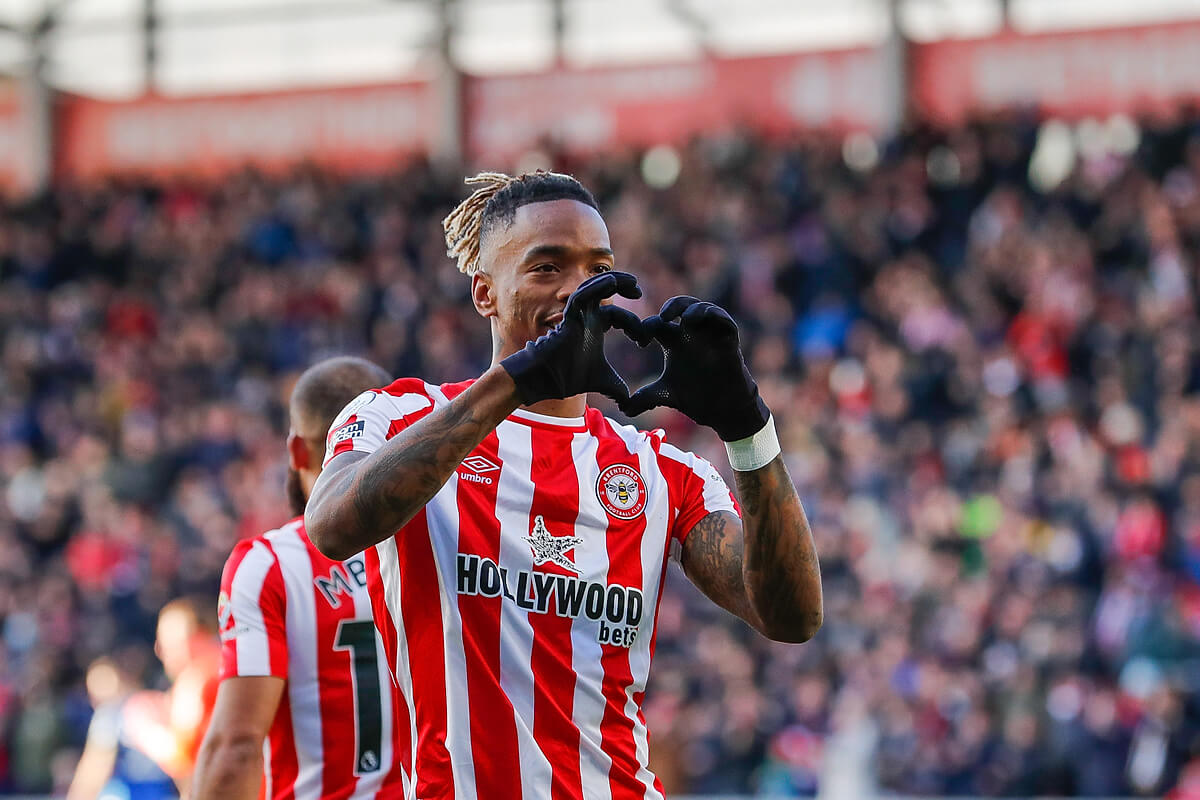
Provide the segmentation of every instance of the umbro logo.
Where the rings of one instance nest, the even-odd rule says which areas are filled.
[[[460,479],[473,483],[490,485],[494,483],[493,478],[483,474],[498,471],[500,467],[485,457],[478,454],[467,458],[461,463],[460,467],[465,467],[468,471],[461,471],[457,473]]]
[[[499,470],[500,467],[485,457],[478,455],[469,457],[460,463],[461,465],[478,474],[482,474]]]

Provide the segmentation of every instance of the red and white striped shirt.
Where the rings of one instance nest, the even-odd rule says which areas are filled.
[[[363,553],[339,563],[323,556],[309,540],[300,517],[280,529],[238,543],[225,565],[219,607],[222,648],[221,679],[251,676],[276,676],[286,680],[285,690],[264,746],[264,797],[276,800],[395,798],[411,796],[408,775],[413,760],[413,739],[405,703],[380,656],[384,648],[373,620]]]
[[[367,568],[376,618],[395,678],[413,708],[417,745],[414,778],[420,800],[534,800],[662,798],[662,786],[648,768],[647,732],[641,706],[653,652],[657,610],[669,553],[707,513],[738,510],[724,481],[707,461],[663,442],[661,432],[647,433],[614,423],[592,408],[581,418],[546,417],[520,409],[499,425],[461,464],[439,492],[404,529],[367,552]],[[369,452],[466,389],[471,382],[438,386],[403,378],[385,389],[365,393],[348,405],[330,429],[326,462],[348,450]]]

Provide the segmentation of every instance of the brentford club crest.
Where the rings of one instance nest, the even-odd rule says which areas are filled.
[[[606,468],[601,472],[596,485],[596,492],[600,503],[610,515],[622,520],[631,520],[642,514],[646,505],[645,483],[638,471],[627,465],[615,464]]]

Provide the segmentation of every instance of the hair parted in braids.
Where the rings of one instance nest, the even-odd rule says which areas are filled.
[[[541,170],[514,176],[493,172],[482,172],[465,180],[465,184],[481,186],[442,220],[449,256],[456,259],[459,271],[472,276],[480,269],[479,257],[482,238],[497,224],[511,224],[518,208],[527,204],[565,199],[576,200],[599,210],[594,197],[578,180],[569,175]]]

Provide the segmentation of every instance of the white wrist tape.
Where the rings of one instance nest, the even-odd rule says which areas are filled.
[[[751,471],[763,467],[780,454],[781,450],[772,415],[764,427],[752,436],[739,440],[725,443],[731,467],[736,471]]]

